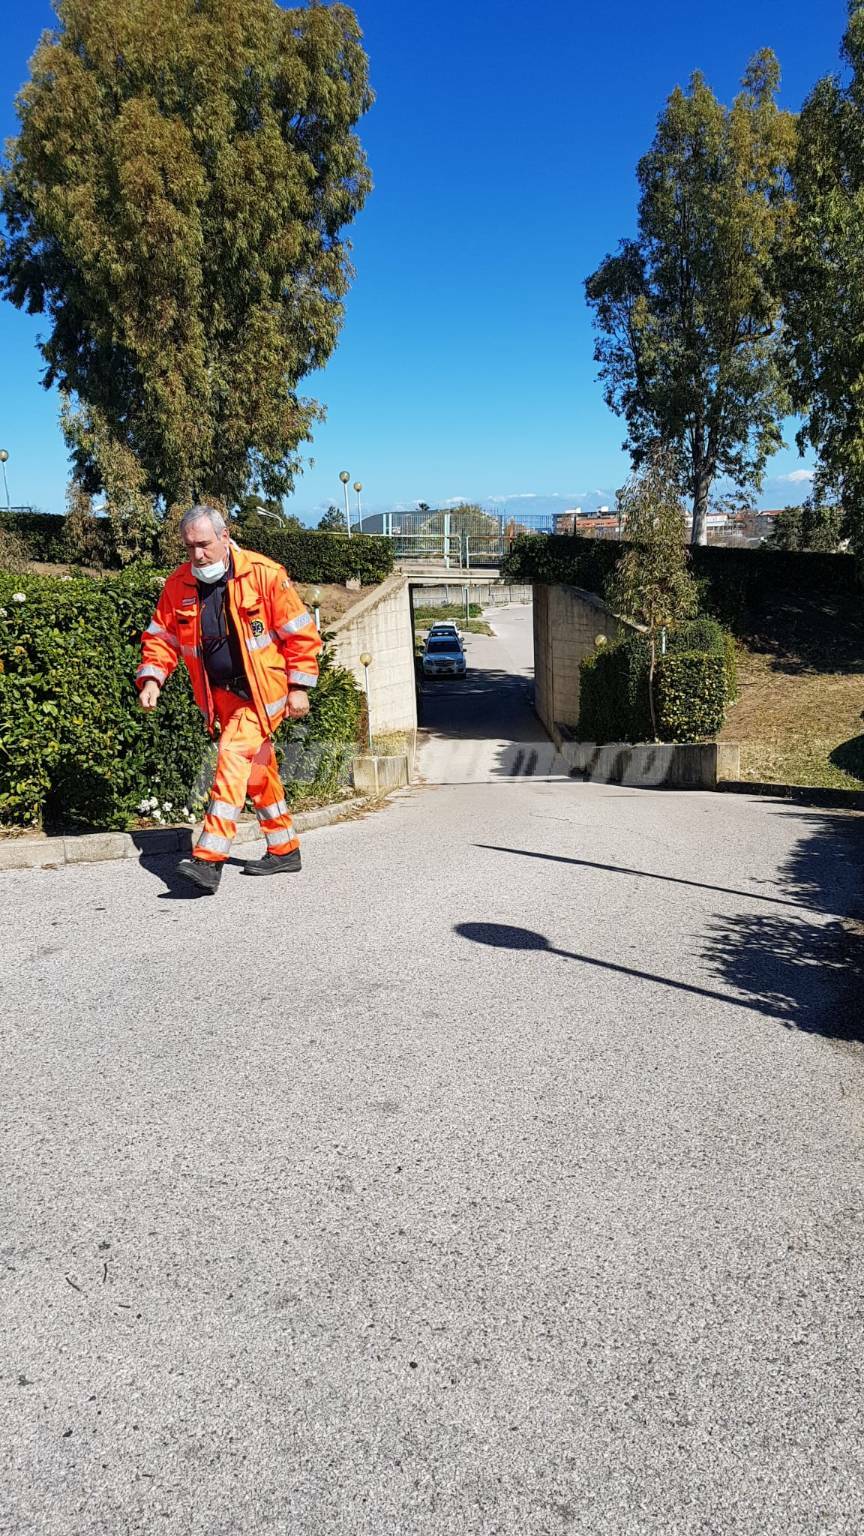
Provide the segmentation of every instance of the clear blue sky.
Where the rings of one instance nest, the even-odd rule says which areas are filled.
[[[290,509],[310,521],[339,493],[338,471],[345,467],[364,483],[364,511],[455,498],[526,498],[508,503],[513,511],[609,501],[626,473],[622,424],[606,410],[596,378],[582,280],[635,223],[635,163],[652,138],[657,115],[669,91],[700,67],[723,100],[732,97],[750,55],[768,44],[781,58],[783,104],[796,110],[819,75],[838,69],[846,0],[666,0],[652,7],[633,0],[598,6],[543,0],[534,6],[498,0],[357,0],[378,102],[361,127],[376,187],[354,230],[355,279],[340,345],[328,367],[307,386],[329,409]],[[67,468],[54,397],[41,390],[35,339],[44,321],[0,306],[0,445],[8,448],[11,499],[62,511]],[[46,0],[11,0],[5,11],[0,67],[0,136],[15,133],[13,99],[40,31],[52,21]],[[761,503],[770,507],[801,498],[807,488],[798,454],[791,445],[772,462]]]

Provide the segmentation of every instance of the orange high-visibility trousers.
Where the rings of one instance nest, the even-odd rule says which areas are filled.
[[[228,857],[239,817],[243,811],[247,795],[252,799],[270,854],[285,855],[300,847],[287,806],[271,740],[264,734],[252,704],[225,690],[213,689],[213,697],[216,713],[221,726],[216,771],[209,805],[194,856],[209,862],[222,862]]]

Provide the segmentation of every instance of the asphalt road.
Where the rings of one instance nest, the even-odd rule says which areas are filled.
[[[216,900],[173,893],[169,866],[116,863],[0,876],[3,1317],[0,1392],[0,1528],[4,1533],[361,1536],[859,1533],[864,1525],[862,940],[844,922],[862,911],[862,822],[765,800],[585,785],[532,777],[412,789],[379,813],[307,836],[302,877],[250,882],[231,867]]]

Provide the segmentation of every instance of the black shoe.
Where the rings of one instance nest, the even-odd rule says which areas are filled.
[[[246,862],[243,868],[243,874],[257,876],[272,875],[290,872],[298,872],[301,868],[301,857],[299,849],[296,849],[285,855],[275,855],[269,852],[260,859]]]
[[[215,894],[219,887],[223,866],[221,862],[214,862],[192,857],[181,860],[177,867],[176,873],[183,878],[193,883],[205,892]]]

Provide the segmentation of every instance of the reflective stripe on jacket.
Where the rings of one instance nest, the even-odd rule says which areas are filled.
[[[232,541],[233,575],[226,585],[226,597],[243,653],[244,668],[256,714],[266,735],[275,732],[285,715],[289,687],[314,688],[318,678],[318,659],[323,644],[315,625],[283,568],[263,555],[237,547]],[[142,661],[135,678],[139,689],[151,677],[163,687],[182,657],[189,672],[195,700],[212,733],[216,713],[202,658],[198,584],[188,561],[167,578],[152,620],[142,638]]]

